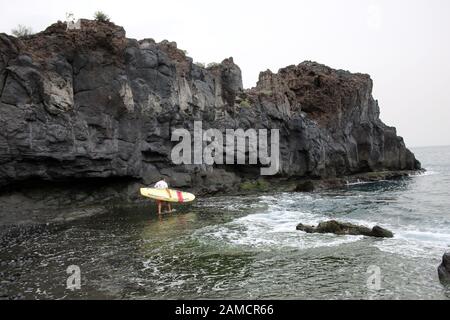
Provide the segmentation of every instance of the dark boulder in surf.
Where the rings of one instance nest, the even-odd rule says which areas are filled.
[[[442,283],[448,285],[450,284],[450,252],[448,252],[444,254],[441,265],[438,268],[438,275],[441,282]]]
[[[376,226],[371,229],[367,227],[363,226],[356,225],[349,223],[345,223],[332,220],[331,221],[321,222],[317,227],[309,225],[305,225],[300,223],[297,227],[297,230],[302,231],[308,233],[331,233],[339,235],[361,235],[373,237],[384,238],[391,238],[394,236],[392,232],[388,230],[378,226]]]

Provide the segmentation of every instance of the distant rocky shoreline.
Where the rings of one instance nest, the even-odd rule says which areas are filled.
[[[136,40],[127,38],[124,29],[109,22],[81,20],[82,30],[67,30],[66,23],[59,22],[34,35],[20,38],[0,34],[0,217],[0,224],[43,223],[98,213],[113,205],[139,205],[147,202],[138,195],[139,186],[151,184],[166,175],[171,186],[203,195],[227,194],[235,192],[263,192],[280,190],[304,192],[344,186],[349,183],[395,179],[420,171],[421,166],[394,128],[386,125],[380,120],[378,103],[372,96],[372,81],[368,75],[333,69],[318,63],[308,61],[281,69],[276,73],[269,71],[261,72],[256,88],[244,89],[240,69],[231,58],[206,67],[196,63],[172,42],[164,41],[157,43],[152,39]],[[194,121],[202,121],[204,129],[280,129],[280,172],[274,177],[260,177],[260,165],[174,165],[170,160],[172,130],[182,127],[192,132]]]

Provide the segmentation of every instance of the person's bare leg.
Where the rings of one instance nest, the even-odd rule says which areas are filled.
[[[158,201],[158,214],[161,215],[162,206],[162,202],[160,201]]]
[[[168,201],[167,205],[168,203],[168,208],[169,212],[172,212],[172,208],[170,203]]]

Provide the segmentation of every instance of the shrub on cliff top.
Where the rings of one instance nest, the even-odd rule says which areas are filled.
[[[33,33],[32,29],[29,27],[24,26],[20,24],[19,24],[17,28],[11,30],[11,33],[16,37],[24,37],[32,35]]]
[[[101,11],[97,11],[96,13],[95,11],[94,17],[96,21],[103,22],[108,22],[110,21],[110,17],[103,12]]]

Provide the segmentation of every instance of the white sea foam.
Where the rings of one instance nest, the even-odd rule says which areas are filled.
[[[413,177],[423,177],[425,176],[436,175],[440,173],[432,170],[427,171],[429,170],[426,171],[417,173],[413,173],[408,176]]]
[[[349,186],[363,185],[372,184],[383,182],[387,182],[390,180],[385,180],[369,181],[363,181],[359,180],[355,182],[347,182],[346,185]]]
[[[326,194],[283,193],[256,197],[257,204],[255,213],[237,218],[228,223],[201,228],[194,233],[195,237],[206,244],[215,243],[225,246],[255,248],[259,250],[271,250],[282,247],[303,249],[333,246],[337,246],[361,240],[364,236],[339,236],[331,234],[308,234],[295,230],[299,222],[311,225],[316,225],[322,221],[330,220],[331,217],[343,222],[347,222],[368,227],[379,225],[394,232],[394,238],[375,241],[370,244],[385,252],[411,257],[437,257],[450,243],[449,224],[439,216],[436,222],[429,216],[426,224],[422,223],[423,217],[422,213],[409,212],[404,216],[400,210],[397,214],[390,215],[388,210],[382,214],[374,213],[373,215],[361,214],[336,215],[336,209],[346,211],[350,203],[355,202],[355,208],[364,209],[367,201],[371,203],[377,202],[394,204],[398,201],[397,197],[388,198],[387,194],[382,195],[382,199],[372,194],[348,193],[342,194],[330,192]],[[265,208],[260,208],[263,203]],[[427,174],[435,174],[433,171]]]
[[[421,240],[404,238],[399,235],[392,239],[388,239],[381,242],[376,243],[373,245],[382,251],[412,258],[417,258],[438,259],[443,253],[447,249],[445,245],[440,245],[435,242],[430,242]]]
[[[260,250],[271,250],[275,247],[289,247],[301,249],[328,246],[337,246],[342,244],[360,240],[363,237],[354,236],[316,235],[312,236],[296,230],[296,227],[299,222],[315,225],[327,217],[309,212],[305,212],[294,210],[283,210],[281,205],[275,204],[271,204],[269,210],[265,212],[253,214],[238,218],[226,224],[205,227],[197,231],[194,236],[205,243],[215,242],[230,246],[240,246],[252,248],[257,248]],[[287,199],[282,199],[284,204],[288,202]]]

